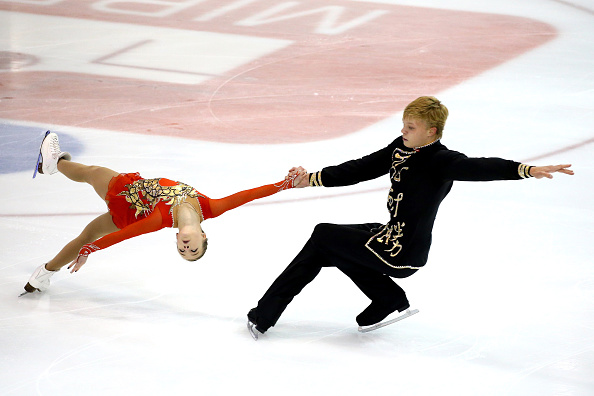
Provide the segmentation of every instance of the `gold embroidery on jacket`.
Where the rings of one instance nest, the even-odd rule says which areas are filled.
[[[397,266],[388,262],[386,259],[396,257],[401,252],[402,246],[400,243],[399,238],[403,237],[403,228],[405,224],[401,222],[398,222],[394,225],[388,224],[382,227],[379,233],[376,234],[369,239],[365,245],[374,255],[387,265],[393,268],[400,269],[418,269],[421,267],[405,266]],[[371,245],[373,244],[382,246],[386,248],[379,250],[379,246],[377,252]]]
[[[386,245],[388,247],[383,251],[390,253],[390,257],[394,257],[400,253],[402,246],[398,240],[400,238],[404,236],[402,229],[405,225],[404,223],[398,222],[394,225],[387,225],[384,230],[375,236],[374,237],[378,242]]]
[[[392,195],[393,191],[394,192],[392,188],[390,189],[390,193],[388,196],[388,207],[389,211],[393,213],[393,218],[397,217],[398,207],[399,203],[403,200],[403,193],[399,193],[395,198]]]
[[[403,167],[397,171],[395,167],[393,167],[392,170],[393,171],[392,180],[396,182],[400,182],[401,178],[401,172],[410,168],[406,167]]]
[[[527,165],[523,164],[520,164],[518,168],[518,173],[521,178],[528,178],[532,177],[530,173],[532,166]]]
[[[397,166],[405,162],[411,155],[415,153],[415,151],[406,151],[399,148],[396,148],[393,153],[392,170],[396,170]]]
[[[321,178],[321,171],[317,171],[319,172],[312,173],[310,174],[309,185],[312,186],[318,187],[319,186],[323,186],[323,184]]]
[[[388,266],[399,269],[417,269],[417,267],[405,266],[396,266],[390,263],[386,260],[396,257],[401,251],[403,247],[399,240],[404,236],[403,230],[405,222],[397,222],[394,224],[387,223],[380,231],[369,239],[365,245],[371,252]],[[398,167],[401,165],[413,155],[417,151],[407,151],[397,148],[394,151],[392,165],[390,171],[390,175],[393,182],[401,182],[402,172],[410,167]],[[393,218],[397,218],[399,204],[403,199],[405,195],[401,192],[396,195],[392,187],[388,196],[388,208]]]

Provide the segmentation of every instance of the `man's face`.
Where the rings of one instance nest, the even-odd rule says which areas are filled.
[[[403,120],[403,127],[401,131],[403,138],[404,145],[407,147],[412,148],[420,147],[429,144],[435,140],[435,128],[428,128],[426,123],[422,120],[408,117]]]

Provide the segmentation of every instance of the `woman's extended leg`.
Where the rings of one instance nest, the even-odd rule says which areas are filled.
[[[57,167],[59,171],[71,180],[78,182],[84,182],[90,184],[101,198],[101,199],[105,199],[111,179],[119,174],[119,173],[104,167],[91,165],[91,166],[75,162],[62,159],[58,163]]]
[[[118,173],[108,168],[97,166],[89,166],[71,161],[71,155],[66,152],[62,152],[60,148],[57,135],[53,133],[47,133],[40,150],[42,161],[38,166],[40,173],[51,175],[59,171],[73,181],[87,183],[93,187],[101,199],[105,200],[110,182]],[[113,221],[110,213],[105,213],[92,221],[87,225],[80,235],[70,242],[49,262],[41,265],[36,269],[25,287],[26,292],[46,290],[50,283],[49,280],[54,273],[77,258],[79,251],[85,244],[90,243],[108,234],[118,230]]]
[[[85,244],[95,241],[103,236],[118,230],[112,220],[110,212],[101,215],[89,223],[78,237],[70,242],[51,260],[46,264],[40,265],[33,273],[25,287],[25,292],[34,292],[35,290],[44,291],[49,287],[52,275],[61,268],[74,260],[77,256],[80,250]]]

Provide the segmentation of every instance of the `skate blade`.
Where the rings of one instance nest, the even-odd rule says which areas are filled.
[[[248,320],[247,325],[248,331],[249,329],[250,334],[255,341],[259,340],[258,339],[258,332],[255,327],[255,324],[254,324]]]
[[[43,173],[41,169],[41,164],[42,156],[41,151],[41,147],[40,145],[40,149],[36,164],[34,171],[33,178],[35,178],[38,173]],[[42,145],[45,138],[50,132],[51,131],[47,130],[42,141]]]
[[[39,291],[39,289],[35,288],[28,283],[27,283],[24,288],[26,290],[17,297],[21,297],[27,294],[30,294],[36,292],[34,291]]]
[[[418,308],[411,310],[407,310],[401,315],[393,319],[383,322],[378,323],[370,326],[359,326],[357,331],[364,333],[368,332],[384,327],[402,320],[407,318],[419,312]]]

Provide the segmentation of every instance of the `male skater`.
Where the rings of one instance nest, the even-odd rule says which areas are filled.
[[[338,165],[326,167],[319,172],[308,173],[301,167],[291,169],[296,174],[295,187],[316,186],[333,187],[351,185],[389,174],[391,185],[387,203],[391,218],[386,224],[372,223],[351,225],[319,224],[315,227],[311,237],[301,251],[273,283],[254,308],[248,314],[248,328],[254,339],[276,324],[283,311],[296,295],[318,274],[322,267],[336,267],[351,279],[371,301],[370,305],[356,317],[360,332],[373,329],[391,313],[406,311],[403,318],[413,313],[404,291],[390,278],[406,278],[425,265],[430,249],[432,228],[439,205],[449,192],[454,180],[467,181],[515,180],[529,178],[551,178],[554,172],[573,175],[570,165],[561,165],[536,167],[498,158],[470,158],[461,153],[447,149],[440,141],[448,114],[447,108],[436,98],[425,96],[412,101],[404,110],[402,135],[386,147],[367,156]]]

